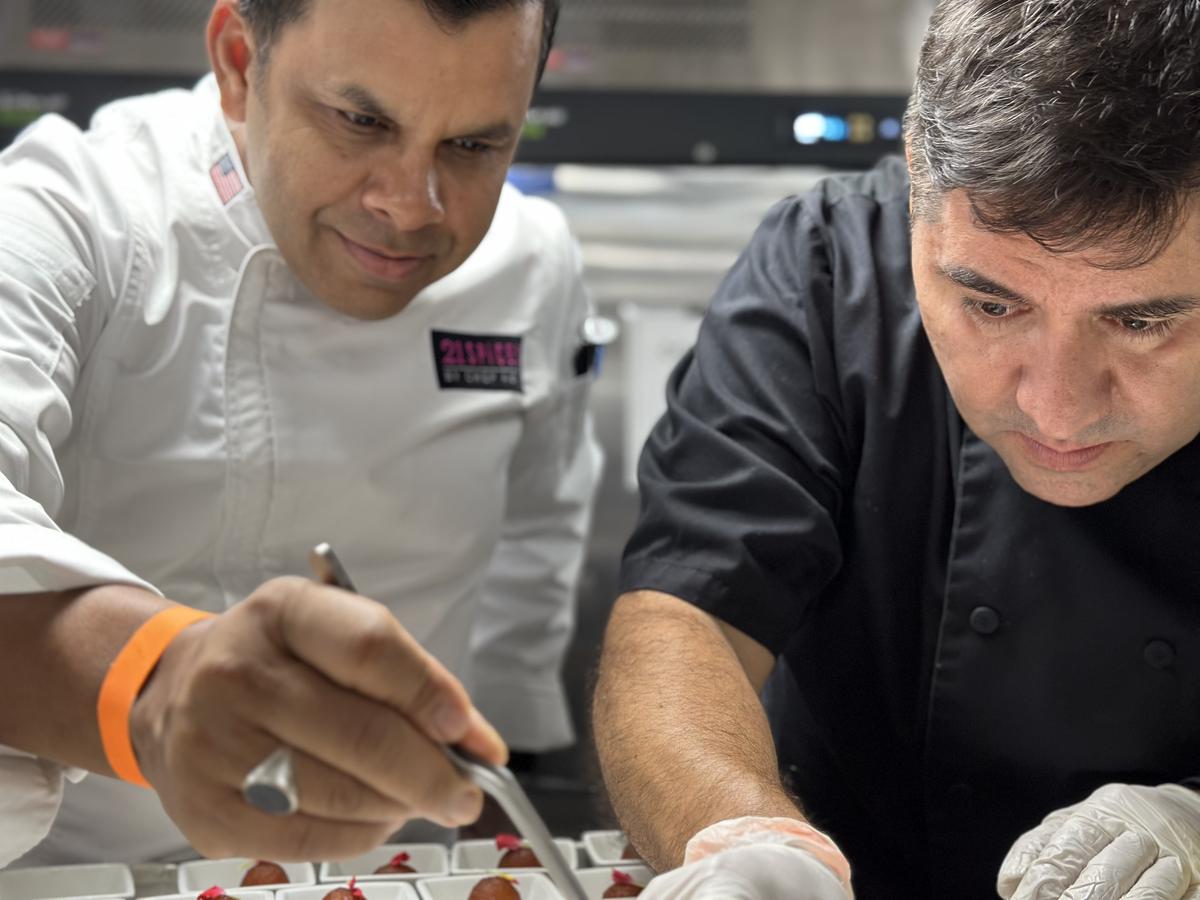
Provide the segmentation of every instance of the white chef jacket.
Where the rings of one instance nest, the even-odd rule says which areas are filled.
[[[10,748],[0,747],[0,869],[44,839],[53,822],[63,794],[64,776],[75,783],[83,778],[85,773],[77,769],[66,769],[51,762]]]
[[[577,363],[586,308],[576,247],[557,208],[505,186],[490,231],[462,267],[420,293],[402,313],[385,321],[356,321],[326,307],[291,274],[271,239],[220,108],[212,75],[191,91],[172,90],[102,107],[85,133],[55,115],[42,118],[0,156],[0,593],[52,591],[113,581],[147,586],[176,601],[214,611],[227,609],[272,576],[308,573],[307,551],[322,540],[334,544],[361,592],[388,605],[410,633],[465,681],[478,705],[514,747],[535,751],[564,746],[574,737],[558,673],[573,624],[573,585],[580,567],[600,458],[586,409],[590,377]],[[72,858],[149,859],[179,842],[149,793],[96,776],[67,792],[67,798],[100,790],[82,816],[96,849],[67,849]],[[114,803],[137,809],[124,817],[143,826],[136,837],[118,834]]]

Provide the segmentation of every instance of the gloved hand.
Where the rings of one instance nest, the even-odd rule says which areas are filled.
[[[1050,814],[1041,824],[1018,839],[1002,863],[997,882],[998,894],[1007,900],[1118,900],[1200,900],[1200,794],[1175,784],[1154,787],[1112,784],[1097,789],[1086,801]]]
[[[689,840],[683,866],[655,878],[640,896],[642,900],[773,900],[786,897],[790,900],[853,900],[848,863],[829,838],[799,821],[750,817],[716,823]]]

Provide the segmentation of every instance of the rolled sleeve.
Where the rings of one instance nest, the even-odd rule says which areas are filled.
[[[74,769],[66,769],[56,764],[23,752],[0,746],[0,868],[4,867],[37,845],[47,834],[57,814],[62,798],[65,777],[77,782],[84,773]]]
[[[695,346],[677,367],[668,383],[668,409],[650,436],[639,462],[641,516],[624,554],[620,581],[622,592],[647,588],[676,596],[734,626],[778,654],[801,623],[807,608],[840,569],[842,557],[838,523],[847,488],[844,474],[850,469],[829,315],[831,281],[822,231],[798,199],[777,205],[723,283],[704,320]]]
[[[128,202],[108,196],[79,130],[52,115],[41,121],[0,158],[0,593],[55,591],[99,583],[120,582],[150,587],[119,563],[60,530],[56,521],[67,489],[58,453],[74,433],[76,413],[72,402],[82,368],[117,296],[121,296],[133,262],[132,224],[124,218]]]

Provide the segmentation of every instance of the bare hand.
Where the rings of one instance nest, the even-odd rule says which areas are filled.
[[[450,827],[475,821],[482,807],[482,793],[450,764],[437,744],[455,743],[490,761],[503,764],[508,754],[499,736],[472,705],[462,685],[402,628],[386,607],[355,594],[299,578],[280,578],[266,583],[242,603],[214,619],[189,627],[171,644],[131,712],[131,734],[143,773],[159,794],[167,811],[200,853],[212,857],[236,855],[291,860],[347,857],[377,846],[408,819],[421,816]],[[274,817],[247,805],[239,789],[247,771],[282,744],[292,748],[301,809],[291,817]]]

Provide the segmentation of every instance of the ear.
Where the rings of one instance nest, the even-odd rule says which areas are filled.
[[[253,38],[249,25],[240,13],[237,0],[216,0],[206,30],[207,47],[212,67],[217,79],[223,111],[232,124],[245,122],[247,98],[250,88],[250,69],[255,53]]]

